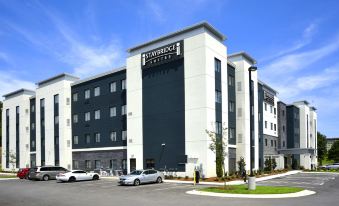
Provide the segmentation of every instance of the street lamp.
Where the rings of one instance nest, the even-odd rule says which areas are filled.
[[[250,108],[250,150],[250,176],[248,180],[248,189],[251,190],[255,190],[256,185],[255,184],[255,177],[253,173],[254,155],[254,143],[253,130],[254,122],[252,116],[253,114],[254,116],[254,85],[252,85],[251,74],[252,72],[257,71],[257,67],[255,66],[251,66],[248,68],[249,74],[249,84]]]
[[[162,158],[166,145],[165,143],[162,143],[161,146],[162,147],[159,159],[159,165],[160,165]],[[166,170],[166,165],[163,166],[165,166],[164,171]]]

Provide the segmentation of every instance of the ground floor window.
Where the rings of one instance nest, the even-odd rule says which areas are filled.
[[[90,160],[85,160],[85,163],[86,169],[90,169],[91,168],[91,164]]]
[[[146,159],[146,168],[149,169],[155,168],[155,163],[154,159]]]
[[[95,169],[100,169],[101,167],[101,161],[99,160],[95,160]]]
[[[117,159],[114,159],[110,160],[110,168],[113,170],[117,170],[118,168],[118,163]]]
[[[75,160],[73,160],[73,169],[79,169],[79,161]]]

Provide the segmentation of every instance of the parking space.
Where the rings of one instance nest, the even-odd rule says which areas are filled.
[[[335,173],[331,174],[332,173],[310,173],[304,172],[306,173],[300,173],[283,177],[273,179],[265,181],[259,182],[258,181],[257,185],[282,186],[299,187],[307,189],[312,189],[312,190],[321,188],[323,185],[334,179],[339,177],[339,175]]]

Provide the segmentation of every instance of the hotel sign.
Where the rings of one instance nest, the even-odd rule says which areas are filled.
[[[155,66],[163,64],[179,59],[183,57],[183,41],[179,41],[179,42],[172,43],[168,45],[149,51],[141,54],[142,60],[142,69],[144,69]]]

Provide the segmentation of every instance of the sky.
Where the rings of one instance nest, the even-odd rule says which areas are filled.
[[[70,1],[56,0],[32,1],[0,0],[0,95],[22,88],[34,89],[36,82],[64,72],[83,78],[125,65],[128,48],[202,21],[207,21],[219,31],[227,36],[226,44],[228,54],[240,51],[245,51],[257,60],[259,78],[279,92],[279,99],[288,104],[298,100],[306,100],[318,109],[318,130],[329,137],[339,137],[339,1],[333,0],[283,0],[267,1],[215,0],[164,0],[160,1],[150,0],[90,0],[74,0]]]

